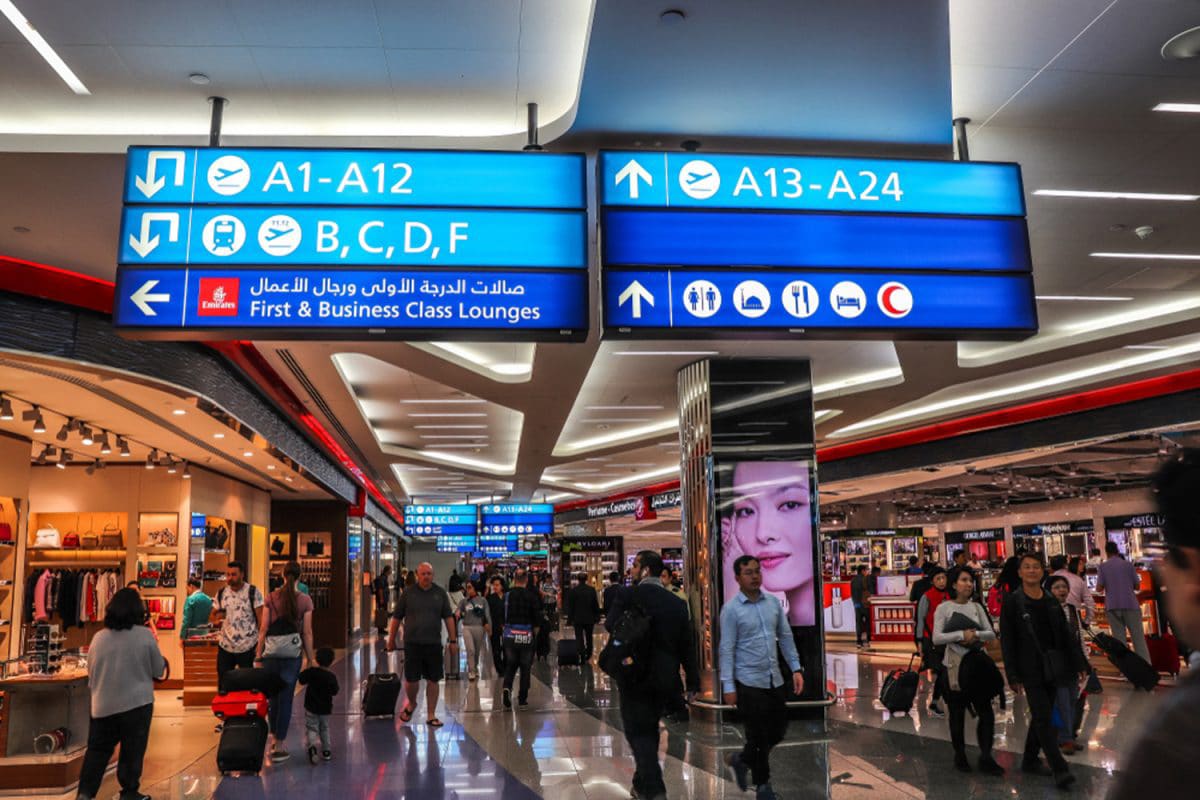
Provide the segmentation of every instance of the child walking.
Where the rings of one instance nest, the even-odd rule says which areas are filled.
[[[339,686],[336,676],[327,668],[333,663],[334,653],[331,648],[320,648],[315,653],[317,665],[300,672],[299,683],[307,687],[304,700],[307,750],[310,762],[315,765],[318,761],[318,753],[317,744],[320,743],[320,757],[327,762],[332,759],[329,731],[329,718],[332,712],[333,697],[339,692]]]

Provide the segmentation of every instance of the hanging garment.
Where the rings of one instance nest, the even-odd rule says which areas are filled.
[[[36,585],[34,599],[34,622],[44,622],[49,620],[49,607],[50,587],[53,579],[51,571],[45,570],[39,576]]]

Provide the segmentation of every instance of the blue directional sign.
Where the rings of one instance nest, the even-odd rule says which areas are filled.
[[[220,338],[219,333],[284,336],[306,333],[344,339],[352,331],[368,331],[377,336],[390,332],[508,329],[532,336],[539,332],[588,329],[587,274],[581,271],[557,271],[365,270],[314,268],[263,269],[128,267],[118,273],[114,321],[119,328],[187,333],[198,339]]]
[[[448,536],[438,536],[436,543],[436,552],[442,552],[463,553],[474,552],[478,544],[476,535],[450,535]]]
[[[607,270],[604,291],[606,325],[614,336],[626,330],[656,331],[655,336],[702,335],[715,330],[772,331],[817,334],[879,334],[899,338],[921,334],[933,337],[966,331],[999,335],[1036,332],[1037,322],[1030,274],[1013,275],[846,272],[779,270]]]
[[[127,204],[163,204],[385,206],[505,208],[586,209],[584,156],[576,154],[493,152],[133,147],[128,150],[124,200]]]
[[[478,526],[478,508],[474,505],[408,505],[404,507],[405,533],[412,536],[470,536],[472,540],[472,550]]]
[[[266,265],[279,264],[377,266],[446,266],[586,268],[586,220],[583,214],[557,211],[504,211],[425,209],[289,209],[284,213],[274,208],[209,207],[186,209],[149,206],[127,208],[123,218],[118,262],[125,265],[160,264],[181,265],[202,264]]]
[[[483,536],[492,535],[515,536],[536,534],[549,535],[553,533],[553,524],[554,508],[552,504],[502,504],[500,505],[484,505],[481,509],[481,522]]]
[[[599,162],[601,204],[652,207],[726,208],[747,210],[852,211],[871,213],[916,213],[1006,216],[1025,216],[1025,206],[1019,167],[1015,164],[764,155],[629,152],[601,152]]]
[[[1026,226],[1022,219],[893,216],[856,214],[815,214],[664,211],[614,209],[603,212],[603,261],[606,266],[664,265],[859,268],[930,270],[1028,271],[1031,267]]]

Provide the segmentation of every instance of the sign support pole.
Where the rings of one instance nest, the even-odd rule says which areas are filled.
[[[533,102],[527,103],[527,143],[522,150],[529,151],[542,151],[543,147],[538,143],[538,104]]]
[[[212,107],[209,137],[209,147],[219,147],[221,143],[221,135],[224,109],[228,102],[226,98],[217,96],[209,97],[209,101]]]
[[[966,126],[971,122],[970,118],[962,117],[953,119],[953,123],[955,131],[955,139],[957,155],[957,160],[966,162],[971,160],[970,158]]]

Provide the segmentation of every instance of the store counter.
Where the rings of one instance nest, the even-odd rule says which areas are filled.
[[[0,791],[19,790],[39,790],[47,794],[64,793],[77,783],[85,753],[90,719],[90,699],[86,670],[77,669],[52,675],[24,675],[0,680],[0,784]]]
[[[218,639],[216,635],[202,636],[183,640],[184,667],[183,686],[183,706],[188,707],[208,707],[217,692],[217,661]]]

